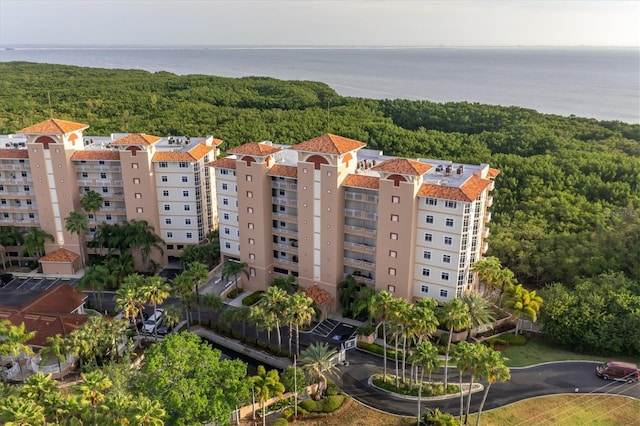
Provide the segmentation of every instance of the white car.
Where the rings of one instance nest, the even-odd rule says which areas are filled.
[[[165,309],[158,308],[144,323],[142,330],[144,333],[153,334],[162,323],[162,317]]]

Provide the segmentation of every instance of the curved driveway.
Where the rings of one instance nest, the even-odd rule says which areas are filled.
[[[606,381],[596,376],[595,371],[596,362],[571,361],[542,364],[530,367],[511,369],[511,380],[504,383],[495,383],[491,386],[484,410],[500,407],[510,403],[537,396],[566,393],[576,393],[576,389],[579,394],[592,393],[603,393],[640,398],[640,383],[630,384],[619,382]],[[417,404],[415,400],[407,400],[369,386],[366,381],[373,373],[382,373],[382,358],[356,350],[351,350],[346,354],[349,365],[340,367],[340,378],[332,377],[344,391],[366,405],[391,413],[410,416],[416,416]],[[439,408],[444,411],[455,413],[459,412],[459,396],[437,401],[423,400],[422,407]],[[482,398],[482,391],[472,395],[471,410],[476,412]],[[460,380],[456,369],[449,369],[449,382],[456,384]],[[395,363],[391,360],[388,364],[388,373],[395,373]],[[435,381],[442,381],[443,374],[442,370],[433,376]],[[466,375],[463,380],[468,380]]]

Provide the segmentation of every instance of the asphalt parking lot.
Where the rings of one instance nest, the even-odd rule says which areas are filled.
[[[66,284],[73,286],[77,285],[77,279],[61,278],[51,278],[30,277],[26,278],[15,278],[0,288],[0,305],[5,305],[17,307],[21,306],[29,300],[38,295],[59,285]]]

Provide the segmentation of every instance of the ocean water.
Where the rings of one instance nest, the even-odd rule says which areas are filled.
[[[182,75],[201,74],[231,77],[266,76],[287,80],[323,81],[342,95],[378,99],[393,99],[428,100],[437,102],[460,101],[530,108],[546,113],[636,123],[640,123],[640,49],[634,48],[233,48],[229,47],[151,48],[49,48],[18,47],[0,50],[0,62],[19,61],[75,65],[88,67],[166,71]]]

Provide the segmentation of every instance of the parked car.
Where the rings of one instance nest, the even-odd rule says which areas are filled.
[[[615,361],[609,361],[601,364],[596,367],[596,374],[606,380],[615,380],[629,382],[631,383],[640,381],[640,372],[635,364]]]
[[[132,329],[136,329],[141,330],[144,325],[145,321],[148,319],[149,315],[142,311],[142,318],[140,318],[140,314],[136,315],[136,317],[134,318],[129,318],[129,328]]]
[[[165,310],[161,308],[159,308],[143,323],[142,332],[151,334],[155,332],[162,323],[162,317]]]
[[[173,328],[168,325],[164,323],[158,327],[157,330],[157,334],[161,336],[164,336],[172,332]]]
[[[2,287],[12,281],[14,277],[13,276],[11,273],[5,273],[1,275],[0,276],[0,287]]]

